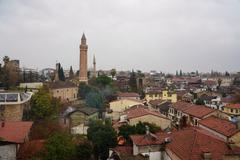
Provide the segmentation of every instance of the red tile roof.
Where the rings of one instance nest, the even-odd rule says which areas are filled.
[[[203,118],[211,113],[215,112],[217,110],[212,109],[208,107],[202,106],[199,105],[198,107],[197,105],[195,106],[190,108],[184,111],[186,113],[190,115],[201,119],[202,118]]]
[[[27,137],[30,130],[32,126],[33,122],[26,122],[20,121],[14,122],[6,121],[8,122],[3,122],[5,123],[4,127],[1,126],[2,122],[0,122],[0,137],[1,141],[11,142],[16,143],[23,143],[26,137]]]
[[[169,119],[165,117],[165,116],[158,112],[152,111],[150,111],[150,110],[146,108],[147,107],[142,105],[138,106],[135,106],[126,110],[125,112],[124,110],[124,114],[126,114],[129,120],[130,119],[140,117],[147,115],[152,115],[167,119]]]
[[[179,101],[177,102],[172,104],[172,106],[174,109],[182,111],[182,112],[186,110],[192,106],[193,104],[181,101]]]
[[[171,106],[177,110],[179,110],[187,114],[198,118],[202,118],[207,115],[211,113],[217,111],[215,110],[210,108],[202,105],[197,105],[185,102],[179,101],[174,104]]]
[[[171,138],[171,142],[167,145],[167,149],[171,150],[174,153],[180,158],[184,160],[190,159],[193,160],[200,160],[202,159],[201,154],[202,156],[202,153],[207,151],[211,153],[212,157],[213,160],[223,159],[222,158],[223,155],[228,153],[232,151],[231,150],[225,142],[199,131],[195,128],[187,128],[187,129],[175,132],[173,132]]]
[[[217,84],[217,82],[213,80],[208,80],[204,81],[204,84],[208,86],[218,85]]]
[[[200,124],[219,133],[225,136],[229,137],[236,133],[238,130],[236,126],[236,125],[231,122],[227,120],[222,119],[212,116],[210,117],[209,117],[205,119],[199,121],[199,125]]]
[[[141,96],[137,93],[131,92],[126,92],[122,93],[120,93],[119,92],[118,97],[139,97]]]
[[[119,102],[127,100],[129,101],[132,101],[138,103],[145,103],[143,101],[138,99],[125,98],[123,99],[115,100],[110,102],[110,103],[114,102],[118,102],[121,101]]]
[[[166,102],[166,100],[157,99],[155,100],[151,100],[150,99],[149,104],[156,106],[164,102]]]
[[[235,150],[233,150],[229,147],[227,143],[203,130],[199,128],[195,128],[191,127],[192,128],[186,128],[183,130],[177,131],[173,131],[173,132],[169,134],[165,133],[162,132],[155,135],[154,135],[152,139],[151,136],[141,135],[134,135],[130,136],[130,137],[135,145],[139,146],[152,145],[161,145],[164,141],[165,137],[170,139],[170,143],[166,143],[166,151],[170,150],[172,152],[178,157],[183,160],[202,160],[202,153],[205,152],[210,152],[213,160],[217,160],[222,159],[222,155],[229,154],[235,152],[236,148]]]
[[[163,136],[159,136],[151,133],[148,135],[131,135],[130,137],[133,143],[138,146],[154,145],[160,145],[164,143],[164,140],[165,134],[160,134]]]
[[[235,109],[240,109],[240,104],[229,104],[224,107]]]
[[[131,146],[118,146],[114,148],[114,152],[115,151],[120,154],[125,154],[132,155],[133,151],[133,147]]]

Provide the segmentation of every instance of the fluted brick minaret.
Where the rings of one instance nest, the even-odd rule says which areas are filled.
[[[86,38],[84,32],[81,39],[80,50],[80,62],[79,77],[79,81],[82,82],[86,83],[88,82],[87,71],[88,67],[87,69],[87,56],[88,58],[87,54],[88,46],[86,43]]]

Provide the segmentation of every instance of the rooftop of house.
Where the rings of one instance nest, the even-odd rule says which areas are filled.
[[[165,117],[165,116],[158,112],[152,111],[151,111],[147,108],[145,107],[147,106],[140,105],[136,106],[135,106],[128,109],[124,111],[124,114],[126,114],[129,120],[130,119],[140,117],[147,115],[152,115],[167,119],[169,119]]]
[[[237,126],[233,123],[227,120],[218,118],[214,116],[210,116],[212,117],[209,117],[205,119],[199,121],[199,125],[200,124],[217,132],[225,136],[229,137],[236,133],[237,132],[238,132]]]
[[[121,99],[115,100],[109,103],[115,102],[126,101],[132,101],[138,103],[143,103],[143,101],[138,99],[124,98],[125,99]]]
[[[78,86],[73,83],[69,81],[55,81],[57,82],[53,82],[49,83],[49,88],[51,89],[55,89],[70,88],[78,88],[76,87]]]
[[[167,101],[165,100],[157,99],[155,100],[150,100],[149,103],[151,105],[156,106],[161,104]]]
[[[32,126],[33,122],[28,121],[15,121],[17,122],[9,121],[4,121],[6,122],[1,121],[0,124],[0,141],[16,143],[22,143],[24,142],[26,137],[27,137],[30,130]]]
[[[213,80],[207,80],[203,81],[204,84],[208,86],[212,86],[217,85],[217,82]]]
[[[75,112],[81,112],[87,115],[91,115],[99,111],[98,110],[98,109],[91,107],[82,107],[78,105],[72,105],[74,106],[69,106],[63,113],[64,118],[66,116],[68,116]]]
[[[183,160],[191,159],[192,160],[202,160],[203,153],[210,153],[212,159],[222,159],[222,156],[226,154],[236,154],[236,151],[239,151],[239,148],[235,149],[237,148],[232,149],[228,144],[217,137],[212,135],[205,131],[199,128],[195,127],[189,127],[191,128],[186,128],[182,130],[170,132],[171,133],[163,133],[165,132],[158,133],[153,136],[155,138],[147,138],[146,135],[134,135],[130,136],[134,144],[141,146],[154,145],[160,145],[166,142],[166,138],[168,139],[168,143],[166,143],[166,151],[170,150],[173,153]]]
[[[229,104],[225,106],[225,107],[233,109],[240,109],[240,103],[236,103],[238,104]]]
[[[133,143],[138,146],[156,145],[160,145],[164,143],[164,138],[167,136],[163,133],[161,134],[160,132],[157,136],[157,134],[148,133],[150,134],[140,135],[131,135],[130,137]],[[161,135],[163,136],[160,136]]]
[[[236,101],[236,96],[232,95],[228,95],[227,97],[224,97],[220,100],[224,103],[234,103],[232,102]]]
[[[120,93],[119,92],[118,97],[139,97],[141,96],[137,93],[133,92],[122,92],[124,93]]]
[[[199,105],[195,105],[186,110],[184,112],[192,116],[199,118],[203,118],[205,116],[210,114],[211,113],[215,112],[216,110],[210,108],[205,106]]]
[[[200,97],[201,100],[210,101],[217,98],[217,96],[209,95],[204,94],[201,96]]]
[[[207,115],[213,112],[215,112],[215,110],[205,106],[201,105],[197,105],[185,102],[179,101],[174,104],[171,106],[177,110],[179,110],[185,113],[198,118],[202,118]]]
[[[160,109],[160,111],[168,112],[169,109],[171,104],[173,104],[171,102],[167,101],[159,105],[158,104],[158,108]]]
[[[211,153],[211,154],[212,159],[221,159],[224,154],[228,154],[232,152],[230,146],[229,148],[228,144],[210,135],[206,134],[195,128],[186,128],[188,129],[177,131],[178,132],[173,132],[171,136],[171,141],[167,146],[168,150],[169,149],[182,159],[201,160],[202,158],[203,153]]]
[[[172,107],[177,110],[184,111],[191,107],[193,104],[181,101],[179,101],[177,102],[172,104]]]

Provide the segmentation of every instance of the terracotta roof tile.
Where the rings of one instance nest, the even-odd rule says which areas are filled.
[[[171,106],[177,110],[179,110],[185,113],[193,116],[198,118],[202,118],[207,115],[215,111],[215,110],[205,106],[201,105],[197,105],[185,102],[179,101],[175,103]]]
[[[161,137],[151,133],[148,135],[131,135],[130,137],[133,143],[138,146],[153,145],[159,145],[163,143],[164,141],[164,139],[162,135]]]
[[[203,118],[205,116],[209,115],[209,114],[214,112],[217,111],[208,107],[197,105],[193,107],[191,107],[188,109],[184,111],[186,113],[195,117],[199,118]]]
[[[228,104],[226,107],[228,108],[239,109],[240,109],[240,104]]]
[[[0,124],[0,133],[1,141],[11,142],[16,143],[23,143],[26,137],[27,137],[30,130],[32,126],[33,122],[25,122],[21,121],[13,122],[6,121],[4,126],[3,128]],[[1,122],[0,122],[1,125],[3,123]]]
[[[212,159],[217,159],[215,160],[222,159],[223,154],[227,154],[233,151],[228,147],[227,143],[207,134],[205,134],[200,130],[196,128],[190,128],[176,132],[172,133],[171,140],[172,140],[167,146],[167,148],[174,152],[177,155],[182,159],[201,160],[202,158],[201,156],[203,152],[210,152],[212,156]]]
[[[156,106],[164,102],[166,102],[166,100],[157,99],[155,100],[151,100],[150,99],[149,104]]]
[[[217,132],[224,135],[225,136],[229,137],[236,133],[238,130],[236,126],[236,125],[231,122],[227,120],[222,119],[212,116],[210,117],[209,117],[205,119],[199,121],[199,125],[200,124]]]
[[[78,88],[76,87],[78,86],[73,83],[69,81],[64,81],[66,82],[60,81],[55,81],[57,82],[53,82],[49,83],[49,88],[54,89],[69,88]]]
[[[146,108],[147,107],[142,105],[138,106],[135,106],[126,110],[125,112],[124,110],[124,114],[126,114],[129,120],[130,119],[138,117],[141,117],[147,115],[152,115],[167,119],[169,119],[165,117],[165,116],[158,112],[152,111],[150,111],[150,110]]]
[[[120,93],[119,92],[118,97],[139,97],[141,96],[137,93],[131,92],[126,92],[122,93]]]

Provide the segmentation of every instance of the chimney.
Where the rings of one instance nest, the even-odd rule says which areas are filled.
[[[211,152],[203,152],[202,155],[203,160],[212,160],[212,156]]]
[[[5,127],[5,121],[3,121],[2,120],[1,125],[2,128]]]

